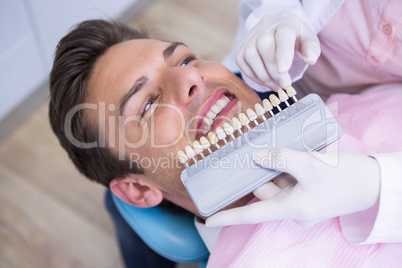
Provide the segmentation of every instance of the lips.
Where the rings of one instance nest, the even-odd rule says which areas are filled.
[[[197,125],[197,130],[196,139],[198,139],[205,135],[210,131],[214,130],[222,123],[227,122],[229,118],[228,115],[231,109],[237,104],[238,100],[235,96],[226,89],[218,89],[212,96],[203,106],[201,110]]]

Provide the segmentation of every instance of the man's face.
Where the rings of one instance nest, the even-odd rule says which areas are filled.
[[[116,155],[133,161],[144,169],[144,175],[163,192],[165,198],[195,213],[194,207],[180,179],[180,173],[185,167],[177,161],[176,153],[209,131],[213,131],[218,127],[252,106],[260,100],[254,91],[222,65],[202,60],[194,56],[190,49],[181,43],[169,43],[150,39],[128,40],[112,47],[96,62],[89,84],[86,102],[99,105],[103,102],[105,114],[103,119],[99,117],[99,112],[89,109],[87,114],[91,121],[103,126],[107,144]],[[211,108],[224,95],[231,101],[218,114],[211,127],[206,124],[204,119]]]

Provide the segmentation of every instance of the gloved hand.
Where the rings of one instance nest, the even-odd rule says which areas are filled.
[[[291,79],[288,72],[292,64],[294,57],[303,59],[306,63],[311,65],[316,62],[321,52],[319,41],[313,30],[301,20],[298,16],[291,12],[284,12],[276,14],[264,16],[256,26],[250,30],[246,37],[240,45],[236,57],[236,61],[241,70],[252,80],[261,85],[266,86],[275,91],[285,87],[291,84]]]
[[[220,212],[208,218],[206,222],[207,226],[219,226],[241,224],[249,224],[282,219],[291,219],[303,226],[308,226],[333,217],[344,215],[365,210],[376,204],[380,190],[380,172],[378,163],[375,159],[365,155],[343,152],[326,152],[325,154],[317,152],[302,152],[283,148],[264,150],[255,152],[253,157],[254,161],[264,167],[285,172],[293,176],[297,181],[281,190],[278,186],[281,182],[281,176],[276,184],[270,182],[254,191],[254,195],[261,200],[250,205]]]

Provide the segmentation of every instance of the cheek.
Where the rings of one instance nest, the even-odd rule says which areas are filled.
[[[222,65],[214,62],[205,62],[204,64],[200,65],[200,69],[203,73],[208,74],[209,79],[210,78],[214,78],[215,77],[220,79],[224,78],[228,78],[233,79],[233,78],[235,75],[228,69]]]
[[[157,182],[158,185],[160,189],[166,192],[179,197],[184,197],[188,196],[187,192],[180,178],[181,170],[177,169],[167,169],[162,167],[164,163],[160,162],[162,163],[157,167],[153,173],[148,175],[148,176],[152,177],[153,181]]]
[[[173,107],[167,106],[159,107],[154,116],[150,122],[150,132],[151,142],[158,147],[163,148],[173,147],[179,144],[186,137],[184,136],[186,125],[183,114],[180,109]]]

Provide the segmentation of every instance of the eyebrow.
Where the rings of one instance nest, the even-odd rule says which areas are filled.
[[[120,106],[119,111],[120,109],[120,115],[123,115],[127,102],[129,101],[132,96],[142,89],[147,82],[148,81],[148,77],[147,76],[143,76],[139,78],[138,78],[131,89],[120,99]]]
[[[148,77],[146,76],[142,76],[136,80],[134,84],[130,89],[120,100],[120,105],[119,107],[120,115],[123,115],[125,108],[126,105],[130,98],[142,89],[148,81]],[[181,42],[171,42],[168,47],[164,49],[162,54],[165,60],[165,61],[174,53],[175,49],[179,46],[183,46],[187,47],[188,46]]]
[[[175,50],[178,46],[183,46],[187,47],[188,46],[181,42],[173,42],[163,51],[163,55],[166,61],[174,52]]]

